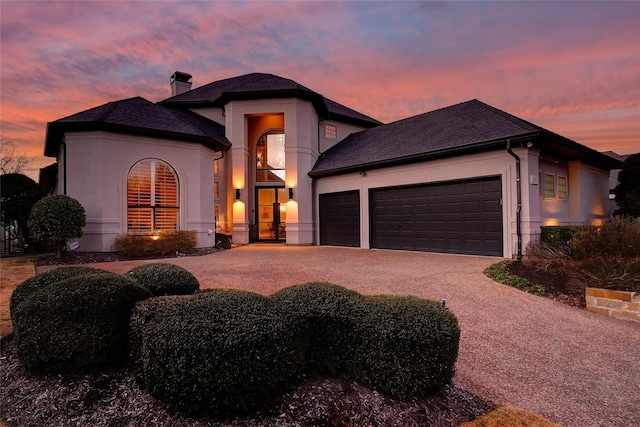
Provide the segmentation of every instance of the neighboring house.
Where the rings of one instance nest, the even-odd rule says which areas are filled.
[[[161,229],[196,230],[200,247],[214,245],[213,230],[232,234],[234,243],[245,244],[254,241],[279,241],[294,245],[333,245],[473,254],[506,257],[518,256],[539,233],[541,225],[584,223],[609,216],[608,205],[609,170],[620,167],[619,161],[526,121],[474,100],[384,125],[378,121],[335,102],[291,80],[268,74],[255,73],[214,82],[191,90],[191,75],[177,71],[171,79],[172,97],[155,104],[138,97],[116,101],[49,123],[45,144],[45,155],[58,159],[57,191],[79,199],[87,212],[87,224],[80,244],[83,251],[112,251],[116,235],[145,232]]]
[[[615,198],[615,191],[618,184],[618,177],[621,169],[613,169],[610,171],[609,184],[609,209],[611,213],[614,213],[618,208]],[[606,151],[603,153],[623,163],[631,154],[627,155],[620,155],[612,151]]]

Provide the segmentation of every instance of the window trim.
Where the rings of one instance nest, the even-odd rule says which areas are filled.
[[[326,123],[325,124],[325,139],[336,140],[337,138],[337,126],[332,124]]]
[[[556,178],[556,185],[557,189],[556,194],[558,199],[561,200],[568,200],[569,192],[568,181],[568,177],[563,175],[557,175]],[[563,179],[564,181],[564,196],[561,195],[560,190],[560,180]]]
[[[543,190],[544,196],[542,196],[546,199],[552,199],[556,198],[556,175],[552,173],[544,172],[544,182],[543,184],[544,188],[544,192]],[[547,184],[547,177],[550,177],[552,179],[551,188],[552,193],[550,196],[547,192],[548,187]]]
[[[180,230],[180,180],[178,174],[173,166],[169,163],[161,159],[155,158],[144,158],[137,161],[132,165],[127,174],[126,187],[126,202],[127,210],[126,214],[127,220],[127,233],[130,234],[152,232],[159,230],[172,230],[169,228],[157,228],[157,223],[158,213],[162,211],[172,210],[176,210],[176,220],[173,230]],[[150,178],[148,200],[149,198],[149,204],[141,204],[140,195],[145,193],[135,193],[136,199],[136,204],[129,204],[130,194],[131,176],[136,167],[140,166],[145,162],[151,162],[150,170],[151,174]],[[156,193],[156,182],[155,178],[158,164],[165,166],[174,178],[175,184],[175,199],[176,205],[161,205],[162,199],[160,194]],[[129,216],[131,209],[146,209],[151,211],[150,228],[131,228],[131,224]]]

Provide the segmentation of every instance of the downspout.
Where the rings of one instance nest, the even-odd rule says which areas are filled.
[[[515,158],[516,162],[516,173],[517,195],[516,223],[517,244],[517,248],[516,259],[521,261],[522,257],[522,243],[521,220],[522,197],[521,190],[521,170],[520,159],[511,149],[511,142],[508,138],[506,148],[508,153]]]
[[[66,147],[66,143],[62,141],[63,153],[63,194],[67,196],[67,162]]]

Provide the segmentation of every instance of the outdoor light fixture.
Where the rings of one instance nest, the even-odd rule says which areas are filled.
[[[238,188],[236,189],[235,190],[235,200],[238,201],[239,201],[241,196],[240,193],[240,189]]]
[[[294,196],[293,193],[293,188],[290,187],[288,190],[288,199],[291,200],[292,200]]]

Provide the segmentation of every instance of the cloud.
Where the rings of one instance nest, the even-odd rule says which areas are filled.
[[[476,98],[594,148],[640,152],[640,41],[640,2],[196,2],[1,2],[1,133],[30,155],[41,155],[47,122],[108,102],[138,95],[156,102],[169,96],[169,76],[178,69],[194,75],[194,88],[215,80],[252,72],[267,72],[290,78],[334,100],[383,121],[388,122]]]

